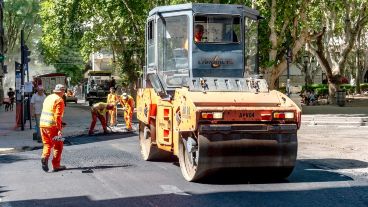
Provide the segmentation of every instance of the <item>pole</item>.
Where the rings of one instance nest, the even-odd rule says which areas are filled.
[[[4,54],[4,35],[3,20],[4,4],[3,0],[0,0],[0,52],[3,56]],[[3,88],[3,84],[4,66],[4,61],[6,60],[3,60],[0,65],[1,66],[0,71],[0,103],[4,102],[3,101],[3,92],[4,92]]]
[[[21,30],[21,65],[20,69],[21,75],[21,88],[20,86],[21,94],[21,126],[21,130],[24,131],[24,53],[23,55],[24,47],[24,32],[25,31]]]
[[[286,88],[287,96],[291,97],[290,96],[290,70],[289,66],[290,62],[290,56],[291,54],[290,49],[288,46],[287,53],[287,84]]]
[[[308,61],[304,60],[304,65],[305,79],[305,86],[304,90],[307,90],[307,62]]]

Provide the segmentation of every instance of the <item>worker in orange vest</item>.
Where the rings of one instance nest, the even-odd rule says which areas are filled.
[[[118,95],[115,93],[115,89],[114,87],[110,87],[110,94],[108,94],[107,101],[108,104],[113,104],[114,106],[114,108],[113,109],[108,111],[110,118],[110,126],[116,126],[116,118],[117,110],[116,112],[117,107],[116,106],[119,101]]]
[[[120,98],[120,103],[123,108],[124,112],[124,118],[126,125],[127,130],[130,131],[132,130],[132,120],[134,109],[134,99],[129,95],[126,94],[128,93],[123,93],[121,97]]]
[[[46,172],[49,170],[48,165],[48,161],[52,147],[54,149],[52,164],[54,171],[58,171],[66,169],[66,167],[60,164],[63,147],[63,143],[62,134],[63,124],[62,120],[64,112],[64,103],[63,96],[65,92],[65,86],[61,84],[57,84],[53,91],[54,93],[46,97],[44,101],[42,110],[40,118],[40,126],[41,134],[43,145],[43,150],[41,160],[42,165],[42,169]]]
[[[108,133],[106,122],[105,118],[107,111],[112,110],[114,109],[115,105],[102,102],[101,102],[94,104],[91,108],[91,110],[92,120],[89,131],[89,135],[95,134],[94,133],[94,128],[96,124],[97,118],[99,119],[103,128],[104,132],[104,133]]]

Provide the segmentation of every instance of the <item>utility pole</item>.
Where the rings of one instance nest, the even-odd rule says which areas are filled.
[[[287,58],[286,56],[287,62],[287,83],[286,88],[287,96],[290,97],[290,68],[289,66],[291,62],[292,56],[292,52],[289,46],[288,45],[287,52]]]
[[[4,51],[4,33],[3,20],[4,14],[3,16],[4,8],[4,4],[3,0],[0,0],[0,54],[1,58],[0,69],[0,103],[3,103],[4,94],[3,83],[3,79],[4,73],[7,71],[4,71],[4,58],[5,60]]]
[[[21,66],[20,70],[21,74],[21,85],[20,89],[21,93],[21,126],[21,130],[24,131],[24,124],[25,120],[24,111],[24,77],[24,71],[25,67],[24,60],[24,53],[23,55],[24,47],[24,30],[21,30]]]

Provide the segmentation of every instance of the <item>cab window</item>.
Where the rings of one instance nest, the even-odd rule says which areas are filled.
[[[165,84],[169,87],[181,86],[186,83],[189,76],[188,61],[188,53],[187,48],[188,42],[187,37],[188,31],[188,18],[185,14],[181,16],[179,16],[160,18],[158,21],[157,26],[158,38],[157,36],[158,44],[158,69],[159,75]]]
[[[241,39],[240,17],[236,16],[222,15],[196,15],[194,22],[193,35],[193,39],[195,43],[239,43]]]
[[[147,57],[147,61],[149,68],[150,66],[152,67],[155,63],[155,49],[154,32],[154,22],[155,21],[151,20],[147,23]]]

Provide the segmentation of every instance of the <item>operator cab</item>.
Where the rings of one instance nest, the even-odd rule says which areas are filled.
[[[258,21],[260,17],[257,11],[241,5],[199,4],[190,3],[179,5],[157,7],[150,12],[147,20],[146,31],[146,64],[144,75],[143,87],[153,87],[158,94],[167,94],[181,87],[188,87],[192,91],[250,91],[254,90],[258,92],[269,91],[265,80],[253,78],[254,73],[258,70],[257,49],[258,39]]]

